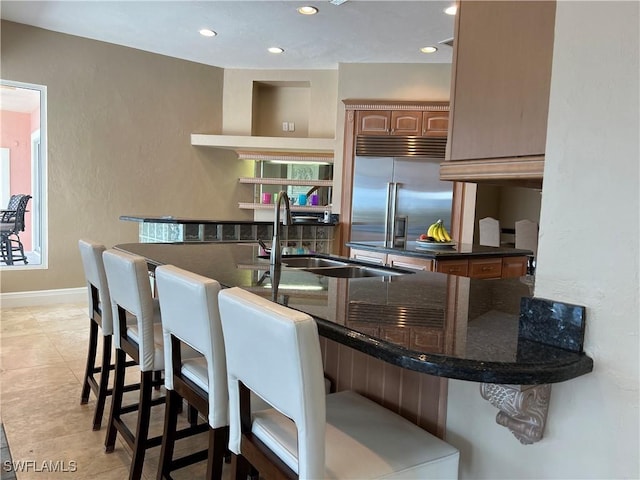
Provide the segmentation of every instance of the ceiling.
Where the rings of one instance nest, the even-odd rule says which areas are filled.
[[[98,1],[94,0],[74,1],[20,1],[2,0],[0,13],[3,19],[51,30],[107,42],[223,68],[272,69],[336,69],[339,63],[451,63],[452,48],[438,43],[452,37],[454,17],[444,14],[443,10],[455,2],[430,0],[401,1],[351,0],[338,6],[326,0],[274,1],[267,0],[255,1]],[[319,9],[318,15],[306,16],[297,13],[296,7],[311,4]],[[197,33],[202,28],[209,28],[217,32],[217,36],[208,38]],[[438,51],[431,54],[420,53],[419,49],[428,45],[438,46]],[[278,46],[286,50],[280,55],[267,53],[267,47]]]

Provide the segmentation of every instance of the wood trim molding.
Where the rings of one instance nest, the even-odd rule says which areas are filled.
[[[544,155],[521,157],[445,161],[440,164],[440,180],[474,182],[512,180],[532,180],[542,183],[544,168]]]
[[[449,101],[403,101],[381,100],[371,100],[345,99],[343,102],[347,111],[354,110],[384,110],[429,111],[449,111]]]
[[[276,160],[285,160],[289,162],[322,162],[333,163],[334,159],[333,153],[315,153],[293,152],[282,152],[272,151],[274,152],[257,151],[237,150],[238,159],[243,160],[271,161]]]

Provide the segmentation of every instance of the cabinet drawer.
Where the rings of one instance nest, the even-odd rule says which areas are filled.
[[[496,259],[481,259],[469,260],[469,276],[473,278],[500,278],[502,274],[502,258]]]
[[[438,329],[420,328],[411,328],[411,335],[410,348],[433,353],[442,353],[444,348],[444,334],[443,330]]]
[[[433,271],[433,261],[429,259],[423,259],[417,258],[398,255],[393,255],[389,254],[387,258],[387,262],[389,266],[397,268],[403,268],[412,270],[425,271]]]
[[[379,265],[385,265],[387,260],[387,255],[384,253],[380,253],[354,249],[350,249],[350,258],[357,260],[362,261],[373,263]]]
[[[409,346],[409,333],[410,329],[406,328],[396,327],[380,327],[380,335],[382,339],[391,343],[402,346],[407,347]]]
[[[455,275],[464,276],[468,276],[468,266],[469,262],[466,260],[452,260],[448,261],[436,261],[436,271],[438,272]]]

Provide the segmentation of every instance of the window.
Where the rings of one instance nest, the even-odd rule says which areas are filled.
[[[0,268],[45,268],[47,264],[47,198],[46,181],[47,177],[46,140],[46,87],[0,79],[0,121],[1,129],[0,150],[0,208],[6,208],[10,196],[16,194],[28,194],[32,196],[27,208],[28,212],[25,217],[25,231],[19,233],[28,261],[27,265],[19,261],[10,267],[0,260]]]

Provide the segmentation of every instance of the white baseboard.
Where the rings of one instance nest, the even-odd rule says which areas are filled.
[[[58,304],[87,302],[87,287],[79,287],[77,288],[72,288],[49,290],[2,293],[0,295],[0,307],[4,309],[20,307],[49,305]]]

